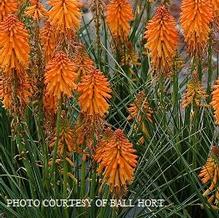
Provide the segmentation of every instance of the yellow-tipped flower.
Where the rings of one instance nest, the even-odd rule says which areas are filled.
[[[17,0],[1,0],[0,3],[0,21],[1,21],[10,14],[14,14],[17,11],[18,7]]]
[[[20,68],[27,68],[29,63],[29,56],[30,48],[28,42],[28,38],[29,38],[27,30],[24,28],[24,24],[18,20],[16,16],[14,15],[9,15],[8,17],[4,19],[4,21],[0,23],[0,68],[4,71],[6,72],[12,69],[15,69],[20,70]]]
[[[178,33],[176,27],[176,23],[173,16],[172,16],[164,5],[161,5],[156,11],[154,16],[149,22],[146,28],[147,28],[146,32],[145,33],[145,38],[147,41],[146,48],[150,49],[149,50],[150,55],[153,69],[158,72],[162,73],[163,74],[168,74],[171,72],[173,64],[173,59],[175,58],[177,49],[178,37]]]
[[[27,7],[25,12],[26,16],[28,16],[32,18],[34,20],[38,21],[42,18],[46,17],[47,15],[47,11],[42,3],[40,3],[40,0],[32,0],[30,1],[31,5],[32,6]]]
[[[187,43],[188,52],[193,56],[198,56],[202,55],[205,48],[206,47],[209,36],[210,30],[210,24],[213,19],[213,11],[212,4],[211,0],[184,0],[182,1],[181,10],[181,14],[180,21],[183,29],[186,45]]]
[[[204,102],[207,96],[206,92],[205,92],[204,88],[199,80],[197,73],[195,73],[197,72],[193,73],[192,79],[188,82],[186,90],[182,100],[182,107],[185,108],[190,105],[193,104],[195,104],[197,107],[206,106],[206,104]]]
[[[98,115],[102,117],[103,117],[106,112],[108,111],[109,107],[107,100],[111,98],[111,94],[110,96],[111,90],[110,85],[106,77],[98,70],[94,69],[92,73],[83,76],[81,81],[78,86],[78,91],[80,95],[79,99],[79,103],[81,110],[81,112],[85,113],[88,115]]]
[[[211,104],[214,110],[215,121],[217,125],[218,123],[219,125],[219,80],[217,80],[216,83],[213,88],[214,88],[213,92],[212,93],[212,99]]]
[[[79,28],[80,24],[81,15],[80,8],[81,4],[76,0],[50,0],[48,2],[51,7],[50,11],[48,12],[49,18],[48,20],[55,29],[62,32],[66,32],[68,30],[72,30],[76,31]]]
[[[97,146],[96,152],[94,158],[98,162],[99,166],[97,170],[98,174],[104,176],[103,183],[107,183],[110,187],[111,192],[117,197],[121,197],[126,191],[128,185],[133,181],[134,175],[134,171],[137,164],[137,157],[135,154],[136,151],[134,150],[132,145],[125,136],[122,130],[118,129],[114,133],[108,134],[110,135],[103,139]]]
[[[133,19],[133,14],[132,7],[128,0],[111,0],[111,2],[107,5],[106,14],[106,21],[108,25],[113,36],[120,39],[125,40],[127,39],[130,31],[130,21],[134,20]]]
[[[202,168],[199,174],[200,179],[203,184],[208,184],[208,182],[210,186],[209,187],[203,194],[203,196],[207,197],[210,204],[214,207],[218,208],[219,204],[219,161],[219,150],[218,146],[212,146],[210,155],[208,158],[206,163]]]
[[[75,70],[74,72],[75,67],[74,64],[67,56],[64,52],[58,52],[51,61],[47,64],[46,68],[45,77],[46,92],[48,95],[52,95],[56,97],[58,99],[60,99],[62,95],[65,95],[69,97],[71,96],[73,91],[76,87],[75,81],[76,77]]]

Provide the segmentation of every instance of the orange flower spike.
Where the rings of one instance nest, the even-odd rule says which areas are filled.
[[[49,22],[48,21],[42,29],[41,29],[40,33],[40,37],[42,44],[45,57],[47,63],[53,56],[56,48],[56,47],[58,43],[58,39],[57,35],[54,31],[53,27],[51,26]]]
[[[0,23],[0,68],[5,71],[7,71],[11,69],[14,69],[27,68],[29,63],[29,56],[30,48],[28,42],[28,38],[29,38],[27,30],[24,28],[24,24],[18,20],[16,16],[14,15],[9,15],[4,21]]]
[[[17,0],[1,0],[0,3],[0,21],[1,21],[10,14],[14,14],[18,9],[18,7]]]
[[[219,0],[211,0],[213,8],[214,17],[215,17],[219,16]]]
[[[11,108],[12,102],[12,87],[11,80],[9,76],[10,75],[5,74],[3,76],[1,73],[0,78],[0,98],[3,104],[4,108],[9,109]]]
[[[111,90],[110,85],[106,77],[98,70],[94,69],[95,70],[91,73],[82,77],[82,81],[79,83],[78,87],[78,91],[80,95],[79,100],[79,104],[81,108],[81,112],[85,113],[88,115],[100,115],[102,118],[107,111],[108,111],[109,107],[107,100],[111,98],[111,94],[110,96]]]
[[[49,17],[49,19],[48,19],[52,26],[53,26],[59,31],[65,32],[67,30],[71,29],[76,30],[79,28],[80,24],[81,15],[80,8],[81,4],[76,0],[52,0],[48,1],[48,4],[52,6],[52,7],[48,13]]]
[[[198,56],[202,55],[205,48],[206,47],[209,36],[210,30],[210,23],[212,22],[213,18],[213,11],[212,4],[211,0],[183,0],[181,7],[181,13],[180,20],[183,30],[186,44],[187,44],[188,51],[190,55],[194,56]]]
[[[75,133],[70,124],[65,111],[63,111],[61,112],[60,129],[61,127],[60,132],[58,139],[58,151],[57,151],[59,156],[63,156],[64,150],[68,156],[70,154],[73,152],[82,152],[82,149],[78,146],[75,143]],[[54,133],[53,131],[53,136],[49,145],[50,149],[54,149],[56,143],[58,130],[56,128]]]
[[[64,52],[58,52],[51,61],[47,64],[45,72],[45,80],[44,82],[46,86],[46,92],[48,95],[52,95],[56,97],[58,99],[60,99],[62,95],[63,94],[69,97],[71,96],[73,91],[76,87],[75,81],[76,77],[76,74],[74,70],[75,68],[74,64],[67,56]]]
[[[30,17],[34,20],[38,21],[42,18],[43,18],[47,16],[47,11],[42,3],[40,3],[40,0],[32,0],[30,1],[31,5],[32,6],[27,7],[26,12],[25,10],[25,15]]]
[[[147,126],[145,124],[144,120],[148,120],[147,121],[152,123],[153,121],[153,111],[149,104],[149,103],[145,94],[143,91],[140,91],[136,96],[136,97],[133,103],[131,104],[130,105],[128,109],[129,115],[127,119],[130,120],[136,119],[137,123],[134,124],[134,129],[139,129],[146,137],[149,134]],[[142,136],[139,141],[142,145],[144,142],[144,137]]]
[[[29,76],[24,70],[22,73],[22,77],[21,75],[19,79],[20,80],[19,82],[19,86],[17,90],[17,96],[21,105],[21,106],[25,107],[30,101],[33,93],[33,89],[30,77]]]
[[[135,155],[135,151],[132,144],[128,140],[125,136],[122,130],[118,129],[114,133],[110,133],[110,135],[101,141],[97,146],[96,152],[94,158],[99,165],[97,171],[99,175],[104,174],[103,182],[108,184],[110,186],[110,190],[117,196],[121,197],[126,190],[128,185],[132,182],[134,175],[134,171],[137,164],[137,155]]]
[[[94,63],[87,53],[84,47],[78,47],[75,53],[75,55],[73,61],[74,62],[76,67],[75,69],[77,73],[78,79],[79,80],[84,75],[91,73],[94,69],[95,68]]]
[[[45,113],[49,114],[53,114],[52,115],[56,113],[58,106],[58,101],[56,97],[52,95],[48,94],[45,94],[43,97],[43,102]]]
[[[6,74],[0,75],[0,100],[1,98],[3,104],[6,109],[17,111],[18,110],[22,110],[29,102],[32,95],[32,91],[33,91],[30,79],[26,72],[24,70],[21,74],[20,72],[17,82],[17,86],[15,91],[16,93],[16,97],[18,101],[19,105],[15,105],[15,103],[13,97],[13,83],[12,78],[10,74]],[[20,107],[22,108],[17,108]]]
[[[130,25],[130,20],[131,22],[134,18],[132,7],[128,0],[111,0],[111,2],[107,5],[106,14],[106,21],[112,34],[115,38],[126,39],[127,39],[131,28]]]
[[[218,123],[219,125],[219,80],[217,80],[215,85],[213,87],[212,98],[211,104],[214,110],[215,121],[217,125]]]
[[[105,122],[104,119],[98,116],[92,116],[85,114],[83,114],[81,113],[78,118],[74,128],[75,138],[75,144],[80,145],[85,145],[91,149],[93,149],[93,144],[94,146],[96,139],[98,142],[100,137],[101,139],[103,131]],[[95,139],[94,141],[94,137],[95,135]]]
[[[145,34],[145,38],[147,41],[146,48],[150,49],[149,50],[150,55],[153,69],[156,71],[160,71],[163,74],[169,74],[172,68],[173,62],[174,57],[175,59],[177,49],[177,45],[179,38],[176,26],[176,23],[173,16],[172,16],[164,5],[161,5],[156,11],[154,16],[149,22],[147,25]]]
[[[75,150],[75,146],[73,142],[74,134],[73,130],[69,127],[66,127],[65,129],[64,127],[60,134],[59,138],[58,149],[58,155],[61,156],[62,156],[64,152],[64,148],[66,145],[66,151],[69,153],[73,152]],[[56,138],[55,136],[49,146],[50,148],[54,148],[56,140]]]
[[[137,122],[142,122],[142,118],[145,117],[148,121],[152,122],[153,112],[146,97],[144,92],[142,91],[137,94],[135,99],[133,103],[131,104],[130,105],[128,109],[129,115],[127,119],[130,120],[135,118],[139,121]]]
[[[205,101],[208,96],[200,80],[199,80],[197,72],[194,72],[191,79],[188,83],[184,94],[183,96],[182,103],[182,107],[185,108],[192,104],[193,104],[198,107],[206,107],[207,105],[205,102]]]
[[[199,174],[200,179],[203,184],[209,184],[209,188],[203,193],[203,196],[207,197],[210,204],[214,207],[218,207],[218,197],[219,191],[218,187],[219,177],[219,147],[217,146],[212,146],[211,151],[206,163],[202,168]]]

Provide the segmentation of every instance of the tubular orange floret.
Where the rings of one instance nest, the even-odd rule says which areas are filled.
[[[190,55],[194,56],[198,56],[202,55],[204,50],[206,47],[209,36],[210,30],[210,23],[212,22],[213,18],[213,10],[211,0],[183,0],[181,7],[181,13],[180,20],[183,30],[186,44],[187,44],[188,51]]]
[[[75,70],[77,74],[78,80],[80,80],[80,78],[87,74],[90,74],[94,69],[95,68],[94,63],[87,53],[86,52],[84,47],[79,46],[76,51],[74,56],[73,61],[75,64]]]
[[[24,28],[24,24],[18,20],[16,16],[14,15],[9,15],[8,17],[4,19],[4,21],[0,23],[0,67],[4,72],[14,69],[27,68],[29,63],[29,56],[30,48],[28,42],[28,38],[29,38],[27,30]]]
[[[48,21],[42,29],[41,28],[40,34],[40,38],[42,43],[45,59],[47,63],[53,56],[56,48],[56,47],[58,43],[58,37],[56,33],[55,33],[53,28]]]
[[[75,136],[74,132],[69,123],[67,120],[62,120],[61,127],[61,131],[58,140],[58,148],[57,152],[59,156],[62,156],[65,151],[67,155],[72,153],[73,152],[77,152],[81,150],[78,146],[77,148],[76,145],[74,142],[74,136]],[[57,133],[55,133],[49,145],[50,148],[53,149],[54,149],[57,138]]]
[[[51,7],[50,11],[48,13],[49,19],[48,19],[51,24],[57,31],[66,32],[66,30],[70,30],[70,29],[75,31],[79,28],[80,24],[81,15],[80,8],[81,4],[76,0],[50,0],[48,2]]]
[[[106,14],[106,21],[109,27],[112,34],[115,38],[119,38],[123,40],[126,40],[128,37],[130,30],[130,21],[132,21],[134,17],[133,14],[132,7],[128,0],[111,0],[111,2],[107,5]]]
[[[219,80],[217,80],[213,88],[214,89],[212,93],[212,99],[211,104],[214,110],[215,121],[217,125],[218,123],[219,125]]]
[[[0,21],[1,21],[10,14],[14,14],[18,9],[18,5],[17,0],[1,0],[0,3]]]
[[[132,103],[128,109],[129,113],[128,120],[136,118],[141,123],[144,116],[148,121],[152,122],[152,116],[153,112],[146,97],[144,92],[142,91],[137,94],[135,99],[133,103]]]
[[[75,68],[74,64],[67,56],[64,52],[57,52],[52,60],[47,64],[45,72],[45,80],[44,82],[46,86],[46,94],[55,96],[58,99],[60,99],[62,95],[65,95],[69,97],[71,96],[73,91],[76,87],[75,81],[76,77],[76,74],[74,70]]]
[[[96,152],[94,158],[99,165],[97,170],[98,174],[104,176],[103,183],[107,183],[110,187],[111,192],[117,197],[121,197],[126,191],[128,185],[132,182],[134,175],[134,171],[136,167],[137,163],[137,155],[135,155],[135,151],[132,144],[128,140],[125,136],[122,130],[118,129],[113,133],[111,133],[107,136],[101,140],[97,146]]]
[[[12,93],[11,80],[8,74],[1,74],[0,77],[0,98],[3,104],[3,105],[6,109],[10,109],[12,104],[12,98],[11,100]]]
[[[30,6],[26,8],[25,15],[30,17],[34,20],[39,21],[41,18],[45,18],[47,15],[47,11],[44,6],[40,1],[41,0],[30,0],[31,5]]]
[[[219,15],[219,0],[211,0],[213,8],[214,17],[218,17]]]
[[[78,145],[84,145],[90,148],[92,148],[94,143],[94,141],[98,141],[101,137],[104,127],[104,122],[103,118],[99,117],[98,115],[96,116],[92,116],[84,114],[80,114],[80,116],[79,116],[74,129],[75,135],[75,144]]]
[[[56,125],[56,115],[58,107],[58,99],[54,96],[50,94],[45,93],[45,89],[44,91],[43,100],[43,108],[45,117],[44,122],[44,127],[46,135],[50,137],[51,136],[54,134],[54,130]]]
[[[86,113],[88,115],[98,115],[102,117],[103,117],[106,112],[108,111],[109,107],[107,100],[111,98],[111,94],[110,96],[111,90],[110,85],[107,79],[99,70],[95,69],[94,69],[92,73],[83,76],[81,81],[78,86],[78,91],[80,95],[79,99],[79,103],[81,110],[82,113]]]
[[[206,163],[202,168],[199,174],[200,179],[203,184],[208,184],[209,182],[209,187],[203,194],[203,196],[207,197],[208,200],[212,207],[217,207],[218,209],[219,203],[218,205],[219,197],[219,190],[218,186],[219,176],[219,150],[218,146],[212,146],[211,151]]]
[[[2,74],[0,77],[0,98],[2,101],[5,108],[13,112],[17,112],[22,113],[26,106],[30,101],[30,99],[32,95],[32,87],[31,83],[30,78],[27,73],[24,71],[17,74],[13,74],[15,75],[9,74]],[[15,79],[16,81],[16,87],[14,84]]]
[[[200,80],[199,80],[197,72],[194,72],[192,76],[192,79],[188,82],[185,93],[184,94],[182,101],[182,107],[185,108],[190,105],[193,104],[194,104],[198,107],[207,106],[204,102],[207,97],[207,95],[203,86],[202,85]]]
[[[58,106],[58,99],[53,95],[44,93],[46,94],[43,96],[43,100],[44,110],[46,114],[50,115],[54,115],[56,113]]]
[[[159,71],[162,74],[168,74],[171,72],[173,64],[173,59],[175,58],[177,49],[178,38],[178,33],[176,27],[176,23],[173,16],[172,16],[164,5],[161,5],[156,11],[154,16],[149,22],[146,28],[147,28],[146,32],[145,33],[145,38],[147,41],[146,48],[150,49],[149,50],[150,55],[153,68],[155,71]]]
[[[153,121],[153,112],[146,97],[144,92],[142,91],[140,91],[136,96],[136,97],[133,103],[131,104],[130,105],[128,109],[129,115],[127,119],[129,120],[136,119],[136,124],[134,125],[134,129],[138,129],[146,136],[148,136],[148,127],[146,126],[144,121],[147,120],[147,121],[152,123]],[[142,136],[139,141],[141,144],[144,143],[144,139],[143,136]]]

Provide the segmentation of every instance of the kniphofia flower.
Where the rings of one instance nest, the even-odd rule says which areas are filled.
[[[134,20],[133,19],[133,14],[132,7],[128,0],[111,0],[109,4],[107,5],[106,14],[106,21],[112,34],[115,38],[119,38],[123,40],[128,38],[128,37],[130,30],[130,21]]]
[[[12,105],[12,89],[11,85],[12,87],[11,81],[9,75],[5,75],[1,74],[0,77],[0,98],[2,102],[4,107],[8,109],[10,109]]]
[[[202,55],[205,48],[206,47],[209,36],[210,30],[210,24],[213,19],[213,11],[212,4],[211,0],[183,0],[182,2],[181,9],[181,13],[180,20],[184,34],[185,41],[187,45],[188,51],[192,56],[198,56]]]
[[[219,125],[219,80],[217,80],[213,88],[214,88],[213,92],[212,93],[212,99],[211,104],[214,110],[215,121],[217,125],[218,123]]]
[[[135,99],[133,103],[129,105],[128,111],[129,113],[128,120],[136,119],[137,124],[136,122],[135,128],[139,129],[146,135],[148,135],[148,130],[145,124],[145,122],[146,120],[150,122],[152,122],[153,117],[152,119],[153,112],[146,97],[144,92],[142,91],[137,94]],[[143,143],[144,142],[143,137],[139,140]]]
[[[76,77],[75,70],[74,72],[75,67],[74,64],[67,56],[64,52],[57,52],[53,59],[46,65],[45,76],[45,80],[44,82],[46,86],[46,93],[54,96],[58,99],[60,99],[62,95],[65,95],[69,97],[71,96],[73,91],[76,87],[75,81]]]
[[[129,113],[128,120],[135,118],[140,122],[142,122],[142,118],[145,117],[148,121],[152,122],[152,116],[153,112],[146,97],[144,92],[142,91],[137,94],[135,99],[133,103],[132,103],[128,109]]]
[[[74,129],[75,135],[75,144],[79,146],[81,145],[85,145],[87,147],[92,148],[93,146],[94,140],[97,141],[98,141],[102,134],[104,127],[104,119],[97,115],[92,115],[80,114],[80,116],[79,116]]]
[[[74,142],[74,132],[69,123],[68,120],[67,121],[65,117],[63,121],[63,117],[62,116],[61,125],[61,131],[58,140],[58,147],[57,152],[59,156],[62,156],[65,151],[67,155],[75,151],[77,151],[80,149],[76,148],[76,144]],[[54,149],[56,143],[57,137],[57,132],[56,132],[53,137],[49,146],[52,149]]]
[[[18,5],[17,0],[1,0],[0,3],[0,21],[1,21],[10,14],[14,14],[17,10],[18,9]]]
[[[206,163],[202,168],[199,174],[199,178],[200,177],[202,183],[206,185],[209,184],[209,188],[203,193],[203,196],[207,197],[210,204],[214,207],[218,208],[219,204],[219,150],[218,146],[212,146],[211,151]]]
[[[58,43],[58,37],[57,33],[55,33],[53,28],[48,21],[42,29],[41,29],[40,33],[40,37],[43,48],[44,54],[47,63],[53,56]]]
[[[43,97],[43,101],[44,109],[46,114],[52,114],[52,115],[56,113],[58,106],[58,98],[57,100],[56,96],[49,94],[45,93],[45,95]]]
[[[96,151],[94,158],[97,162],[99,166],[98,167],[97,171],[99,175],[103,175],[103,183],[107,183],[110,187],[111,192],[117,197],[121,197],[126,191],[128,185],[132,182],[134,175],[134,171],[136,167],[137,163],[137,155],[134,153],[136,152],[133,148],[133,146],[125,136],[122,130],[118,129],[112,134],[112,133],[102,139],[97,146]]]
[[[47,2],[51,7],[50,11],[48,12],[49,18],[50,19],[48,19],[51,25],[57,30],[62,32],[66,32],[66,30],[70,30],[70,29],[75,31],[79,28],[80,24],[81,15],[80,8],[81,4],[76,0],[51,0]]]
[[[40,1],[41,0],[30,0],[31,5],[30,6],[26,8],[25,14],[30,17],[34,20],[38,21],[43,18],[47,16],[47,11],[44,6]]]
[[[198,75],[195,71],[195,73],[193,73],[192,79],[188,82],[186,90],[182,100],[182,104],[183,108],[185,108],[190,105],[193,104],[195,104],[197,107],[206,106],[206,104],[204,102],[207,96],[207,95],[198,77]]]
[[[30,101],[31,96],[33,91],[30,78],[26,72],[24,71],[23,71],[18,74],[14,72],[10,74],[1,74],[0,77],[0,99],[1,99],[4,106],[4,107],[12,112],[20,113],[22,114],[25,108]],[[15,81],[16,79],[16,86],[14,85]]]
[[[154,16],[153,17],[149,22],[147,25],[145,34],[145,38],[147,41],[146,47],[149,49],[153,70],[158,71],[163,74],[169,74],[171,71],[173,63],[174,58],[176,55],[177,46],[178,40],[178,33],[176,27],[176,23],[173,16],[172,16],[164,5],[161,5],[156,11]]]
[[[0,67],[4,72],[14,69],[27,68],[29,63],[29,55],[30,49],[28,41],[29,36],[27,31],[24,27],[24,24],[18,20],[18,18],[14,15],[9,15],[8,17],[4,19],[5,20],[0,23]]]
[[[211,0],[213,8],[214,16],[215,18],[219,16],[219,0]]]
[[[75,70],[77,74],[78,80],[79,80],[85,75],[91,73],[94,69],[95,68],[94,63],[87,53],[86,54],[85,48],[79,45],[77,49],[76,47],[75,57],[74,55],[73,61],[75,64]]]
[[[68,127],[64,127],[66,128],[63,128],[61,132],[59,137],[58,148],[58,154],[61,155],[62,155],[64,151],[64,147],[66,146],[66,152],[70,153],[74,151],[74,145],[73,141],[74,137],[74,133],[72,129]],[[55,143],[56,139],[56,137],[54,137],[50,145],[51,148],[54,148]]]
[[[86,113],[88,115],[98,115],[102,117],[103,117],[106,112],[108,111],[109,107],[109,105],[107,101],[111,98],[111,94],[110,96],[111,90],[110,85],[107,79],[99,70],[95,69],[91,73],[83,76],[81,81],[78,86],[78,91],[80,95],[79,99],[79,103],[81,110],[82,113]]]
[[[127,43],[126,44],[126,45],[124,49],[126,51],[122,54],[121,59],[121,65],[127,66],[138,65],[139,63],[139,57],[135,50],[133,45],[131,45],[133,44],[129,42]]]

